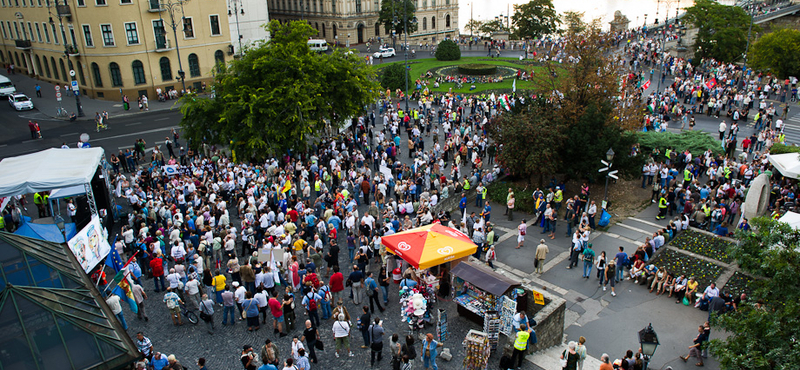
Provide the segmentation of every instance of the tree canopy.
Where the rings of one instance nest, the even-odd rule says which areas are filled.
[[[487,36],[491,36],[494,32],[508,31],[505,25],[502,21],[496,19],[494,20],[482,22],[479,29],[481,33]]]
[[[378,22],[384,26],[385,32],[393,31],[399,36],[405,32],[404,11],[407,19],[408,31],[410,33],[416,32],[418,28],[418,23],[413,21],[416,9],[414,1],[408,0],[382,0],[379,15]]]
[[[697,27],[697,34],[694,45],[695,58],[713,58],[725,62],[735,62],[741,59],[745,50],[748,29],[750,25],[750,17],[741,7],[724,5],[711,0],[696,0],[694,6],[687,8],[685,20]],[[755,31],[758,26],[753,26]]]
[[[527,37],[538,38],[553,33],[557,31],[560,20],[553,5],[552,0],[532,0],[525,4],[514,5],[514,13],[512,17],[512,22],[521,40]]]
[[[442,61],[448,61],[459,60],[461,56],[461,52],[459,46],[452,40],[447,39],[440,42],[437,47],[435,54],[436,59]]]
[[[243,56],[220,68],[213,82],[214,97],[204,98],[191,94],[183,97],[181,126],[192,143],[219,144],[229,146],[240,158],[260,158],[306,147],[310,138],[321,133],[330,126],[339,128],[342,120],[360,113],[368,103],[375,99],[380,89],[373,69],[356,56],[338,50],[331,54],[318,54],[309,50],[306,40],[317,32],[305,22],[298,21],[282,24],[274,20],[267,25],[272,37],[269,42],[247,49]]]
[[[798,339],[800,335],[800,251],[800,233],[787,224],[764,217],[749,220],[754,231],[738,231],[736,237],[740,242],[727,251],[744,271],[758,277],[748,286],[753,292],[738,310],[719,316],[712,316],[712,325],[731,334],[727,338],[711,340],[710,350],[718,359],[723,370],[792,370],[800,368],[800,357],[788,354],[798,353]]]
[[[781,78],[785,78],[789,76],[796,76],[800,71],[800,31],[791,29],[781,29],[763,36],[754,43],[750,52],[750,56],[753,68],[759,70],[772,73],[777,75]]]
[[[401,63],[393,63],[381,69],[381,85],[384,89],[388,89],[393,91],[398,89],[405,90],[406,86],[414,87],[410,77],[406,75],[406,66]]]
[[[471,34],[477,34],[479,31],[482,24],[482,22],[474,19],[470,19],[465,25],[465,29],[470,30]]]
[[[574,58],[571,62],[544,64],[545,72],[534,74],[534,81],[536,98],[519,108],[517,103],[511,112],[498,118],[490,129],[490,137],[502,146],[498,154],[498,162],[519,176],[530,180],[534,176],[552,175],[558,173],[575,178],[594,178],[607,150],[611,148],[618,154],[613,161],[622,174],[639,175],[641,157],[629,157],[630,149],[637,141],[634,131],[640,127],[643,111],[643,104],[631,93],[633,86],[621,83],[617,57],[605,54],[609,42],[608,35],[601,33],[599,20],[588,24],[577,20],[575,26],[568,30],[565,39],[565,52]]]

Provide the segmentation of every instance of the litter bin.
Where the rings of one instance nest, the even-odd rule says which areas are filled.
[[[127,102],[123,102],[123,106],[125,111],[129,110],[129,103]]]

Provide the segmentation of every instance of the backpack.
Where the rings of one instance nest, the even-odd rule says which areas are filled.
[[[309,298],[308,306],[308,310],[311,311],[317,310],[317,304],[316,300],[312,294]]]

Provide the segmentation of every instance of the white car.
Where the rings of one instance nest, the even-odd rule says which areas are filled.
[[[385,58],[392,57],[396,55],[395,50],[394,48],[380,48],[378,51],[373,54],[373,58],[378,58],[382,57]]]
[[[34,107],[34,105],[30,98],[24,94],[13,94],[9,96],[9,103],[14,109],[18,111],[27,110],[32,110]]]

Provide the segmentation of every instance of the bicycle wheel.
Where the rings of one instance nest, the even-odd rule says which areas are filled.
[[[187,310],[183,312],[185,317],[186,317],[189,322],[196,325],[199,322],[198,317],[193,311],[189,311]]]

